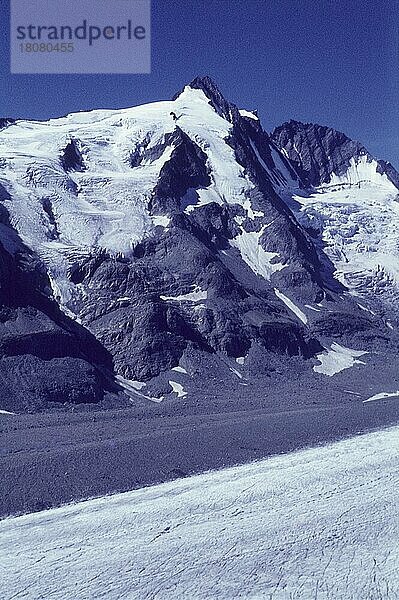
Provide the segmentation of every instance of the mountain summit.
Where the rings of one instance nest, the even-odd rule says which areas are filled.
[[[194,90],[201,90],[209,100],[211,105],[218,114],[227,120],[231,122],[239,119],[239,112],[236,106],[225,99],[217,85],[211,77],[207,76],[198,76],[191,81],[188,85],[188,87]],[[174,100],[178,99],[181,92],[174,96]]]

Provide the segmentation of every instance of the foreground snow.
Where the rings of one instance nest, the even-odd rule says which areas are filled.
[[[0,551],[2,570],[0,596],[5,599],[17,598],[75,599],[98,598],[116,599],[223,598],[324,599],[399,598],[399,514],[398,491],[399,427],[361,436],[320,448],[311,449],[110,497],[7,520],[0,522]]]

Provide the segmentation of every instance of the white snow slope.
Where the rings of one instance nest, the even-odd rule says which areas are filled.
[[[3,202],[11,217],[11,222],[25,243],[39,254],[48,266],[55,294],[63,306],[67,305],[70,297],[79,292],[68,279],[68,269],[78,257],[90,255],[93,248],[102,248],[111,253],[129,254],[135,244],[149,234],[157,226],[168,227],[168,218],[163,215],[150,216],[148,205],[163,165],[170,160],[174,145],[167,145],[162,155],[156,159],[146,159],[138,166],[132,167],[131,158],[134,153],[148,151],[165,141],[165,136],[179,127],[205,152],[212,182],[208,189],[198,189],[194,205],[189,210],[210,202],[240,204],[253,219],[254,215],[246,193],[254,187],[236,160],[233,149],[225,142],[231,132],[232,125],[216,113],[203,91],[187,86],[176,100],[156,103],[120,110],[100,110],[72,114],[45,122],[20,121],[0,131],[0,183],[11,197]],[[77,144],[85,166],[83,171],[64,171],[61,162],[62,153],[72,139]],[[57,240],[51,236],[54,226],[43,208],[43,203],[50,201],[57,227]]]
[[[399,597],[399,428],[395,427],[324,446],[275,457],[259,462],[201,475],[131,492],[10,519],[0,522],[1,596],[4,600],[13,598],[78,600],[100,598],[115,599],[224,599],[243,598],[285,600],[350,600],[395,599]]]
[[[385,175],[377,173],[377,161],[367,162],[366,156],[360,156],[357,162],[353,158],[345,175],[339,177],[333,174],[330,182],[314,190],[311,194],[307,195],[291,186],[279,192],[286,200],[300,222],[306,226],[310,225],[320,232],[324,250],[336,268],[335,277],[355,294],[390,295],[395,291],[395,302],[399,291],[399,191],[388,179]]]

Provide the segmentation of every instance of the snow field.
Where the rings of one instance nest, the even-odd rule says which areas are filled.
[[[320,600],[395,599],[399,594],[399,511],[398,492],[399,428],[395,427],[323,446],[274,457],[259,462],[209,473],[114,496],[101,498],[0,522],[1,597],[7,600],[17,597],[74,600],[94,598],[165,599],[179,598],[204,599],[258,598]]]

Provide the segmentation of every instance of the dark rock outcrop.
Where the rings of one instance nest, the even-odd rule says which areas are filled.
[[[343,133],[328,127],[310,123],[303,123],[292,120],[279,126],[273,131],[271,138],[278,148],[283,150],[292,163],[301,181],[304,188],[319,186],[330,181],[331,174],[334,173],[339,176],[345,174],[350,164],[351,159],[357,159],[363,155],[369,163],[374,159],[364,146],[358,142],[350,139]],[[390,163],[383,161],[378,161],[378,172],[385,173],[394,185],[398,185],[399,175]]]
[[[19,251],[14,254],[7,252],[0,240],[0,396],[2,409],[17,410],[35,410],[48,407],[50,403],[96,403],[102,400],[107,383],[103,372],[112,372],[112,359],[91,334],[62,313],[56,303],[49,295],[49,283],[44,267],[38,258],[21,243]]]
[[[11,118],[0,118],[0,130],[3,129],[16,122],[16,120]]]
[[[82,155],[80,151],[78,141],[72,138],[65,148],[61,156],[61,163],[63,167],[66,172],[73,171],[84,171],[85,167]]]
[[[182,198],[189,189],[194,189],[200,187],[208,187],[211,182],[207,165],[207,158],[204,152],[177,126],[175,131],[166,137],[165,144],[174,146],[171,157],[162,168],[149,207],[152,213],[157,213],[166,214],[180,211]]]

